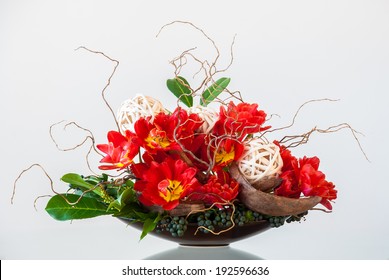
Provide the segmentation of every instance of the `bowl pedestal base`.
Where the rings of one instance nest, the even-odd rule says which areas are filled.
[[[197,246],[179,245],[178,247],[165,251],[155,254],[146,258],[146,260],[260,260],[261,258],[257,256],[247,252],[234,248],[230,247],[229,245],[215,246]]]

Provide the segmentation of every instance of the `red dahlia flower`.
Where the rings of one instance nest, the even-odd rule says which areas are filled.
[[[156,115],[152,123],[150,117],[138,119],[134,126],[136,133],[140,139],[144,148],[149,152],[154,153],[158,150],[166,151],[173,150],[181,150],[180,144],[186,147],[190,145],[194,137],[194,131],[200,127],[202,123],[201,119],[195,114],[189,114],[183,109],[179,107],[170,115],[163,112]]]
[[[123,169],[130,165],[133,161],[133,158],[138,154],[139,150],[139,144],[136,135],[128,130],[126,130],[124,135],[116,131],[109,131],[107,135],[108,140],[109,144],[99,144],[95,147],[107,155],[99,162],[103,163],[107,163],[110,165],[102,165],[98,168],[104,170],[115,169]]]
[[[139,201],[146,206],[160,206],[166,210],[173,210],[179,203],[180,199],[184,198],[190,188],[195,187],[199,184],[195,176],[197,171],[194,167],[189,167],[183,160],[175,160],[168,157],[161,163],[153,161],[148,165],[147,163],[135,164],[131,167],[134,174],[138,179],[135,183],[134,188],[136,191],[140,192]]]
[[[197,185],[191,188],[190,194],[188,194],[189,199],[193,201],[200,200],[207,204],[211,205],[215,203],[223,203],[230,202],[237,197],[239,189],[239,185],[237,181],[230,177],[229,173],[221,170],[215,175],[211,175],[207,183],[203,185]]]
[[[214,127],[214,133],[219,136],[229,134],[238,137],[239,140],[242,140],[247,134],[260,132],[270,128],[270,126],[262,127],[262,126],[266,119],[266,114],[263,110],[258,110],[258,104],[250,104],[242,102],[236,105],[231,101],[228,105],[226,110],[224,106],[220,107],[219,119],[216,123]]]

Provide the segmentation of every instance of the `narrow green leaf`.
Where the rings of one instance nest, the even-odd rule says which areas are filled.
[[[96,188],[96,186],[92,184],[85,181],[81,176],[81,175],[74,173],[69,173],[62,176],[61,180],[67,183],[68,183],[74,187],[78,187],[88,190],[92,190],[92,191],[100,196],[102,196],[102,194],[99,188]]]
[[[134,182],[130,180],[128,180],[124,183],[129,187],[134,187]]]
[[[121,209],[126,205],[121,204],[121,201],[119,199],[119,198],[113,201],[109,204],[108,209],[117,209],[119,211],[123,210]]]
[[[146,218],[140,218],[137,212],[138,210],[141,214],[142,209],[138,203],[131,202],[129,203],[128,203],[118,212],[113,215],[113,216],[118,217],[124,217],[130,219],[134,219],[134,220],[143,222]]]
[[[107,207],[93,198],[87,197],[82,197],[81,200],[79,195],[71,194],[67,194],[65,195],[55,195],[49,200],[45,209],[54,219],[62,221],[69,220],[90,218],[105,215],[113,214],[113,211],[107,211]],[[71,203],[73,203],[80,199],[78,203],[71,205],[65,200],[65,198]]]
[[[188,82],[186,79],[180,76],[178,76],[173,79],[168,79],[167,82],[167,86],[168,88],[179,100],[183,102],[186,106],[191,107],[193,106],[193,98],[191,94],[192,93]]]
[[[156,225],[152,219],[148,219],[144,222],[143,226],[143,230],[141,234],[140,240],[141,240],[150,232],[156,227]]]
[[[109,209],[115,208],[116,209],[119,211],[121,211],[128,201],[133,202],[135,197],[135,191],[131,188],[127,188],[121,193],[117,199],[110,203],[110,204],[108,208]]]
[[[223,77],[223,78],[218,79],[217,81],[205,90],[202,95],[202,100],[201,98],[200,103],[202,106],[206,106],[215,99],[218,95],[224,91],[230,82],[230,80],[232,79]]]
[[[134,215],[135,216],[136,216],[138,220],[143,222],[149,219],[154,219],[156,214],[153,212],[144,213],[144,212],[134,209],[133,213]]]
[[[73,173],[70,173],[63,175],[64,176],[60,179],[63,181],[70,184],[77,186],[83,187],[89,189],[94,188],[94,185],[91,184],[85,181],[81,176],[81,175]]]
[[[161,215],[159,215],[154,219],[152,219],[150,218],[145,221],[143,225],[143,230],[140,239],[141,240],[150,232],[154,230],[157,224],[161,218]]]
[[[93,192],[88,191],[87,193],[85,190],[77,189],[75,189],[74,193],[73,194],[81,196],[82,195],[83,197],[87,197],[99,200],[101,200],[101,197],[97,194]]]
[[[101,182],[102,181],[107,181],[107,180],[104,175],[105,174],[98,176],[92,175],[82,178],[85,182],[95,185]]]

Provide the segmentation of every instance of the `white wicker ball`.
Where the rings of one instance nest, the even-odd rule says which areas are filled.
[[[208,134],[211,131],[219,116],[217,112],[213,109],[212,108],[198,105],[189,108],[188,111],[189,114],[193,113],[198,115],[203,121],[203,125],[199,128],[199,132]]]
[[[258,138],[254,138],[244,143],[245,147],[244,153],[238,164],[240,170],[243,175],[249,183],[254,184],[258,182],[262,179],[268,177],[273,177],[279,175],[283,166],[283,162],[280,154],[280,150],[278,146],[272,143],[267,143],[263,141],[263,139]]]
[[[152,116],[151,121],[153,121],[155,116],[159,113],[165,111],[165,110],[161,102],[151,97],[142,95],[138,93],[134,98],[124,101],[121,105],[117,113],[117,119],[119,126],[121,132],[124,133],[125,130],[129,130],[134,131],[134,123],[142,117]]]

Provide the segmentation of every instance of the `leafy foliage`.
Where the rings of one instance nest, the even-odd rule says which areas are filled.
[[[78,195],[72,194],[68,194],[64,195],[56,195],[50,199],[45,209],[54,219],[62,221],[78,219],[82,219],[91,218],[103,215],[109,215],[113,213],[112,211],[108,210],[106,206],[93,198],[87,197],[83,197]]]
[[[180,76],[178,76],[173,79],[168,79],[167,82],[167,86],[168,88],[179,100],[183,102],[186,106],[191,107],[193,106],[193,101],[192,92],[189,84],[187,80]]]
[[[64,194],[58,194],[54,196],[49,200],[45,209],[51,217],[57,220],[62,221],[92,218],[105,215],[111,215],[117,217],[123,217],[135,222],[140,222],[144,224],[141,236],[141,240],[150,232],[154,230],[161,218],[161,214],[148,211],[139,204],[136,197],[136,193],[133,188],[135,184],[130,180],[126,180],[119,184],[112,180],[108,181],[108,177],[105,173],[100,176],[92,176],[84,177],[75,173],[67,173],[60,179],[69,184],[69,187],[74,190],[74,193]],[[109,202],[105,198],[110,197],[116,198]]]
[[[230,82],[230,80],[232,79],[223,77],[223,78],[218,79],[217,81],[204,91],[202,95],[202,99],[200,100],[200,104],[204,106],[206,106],[210,103],[220,94],[225,90]]]

